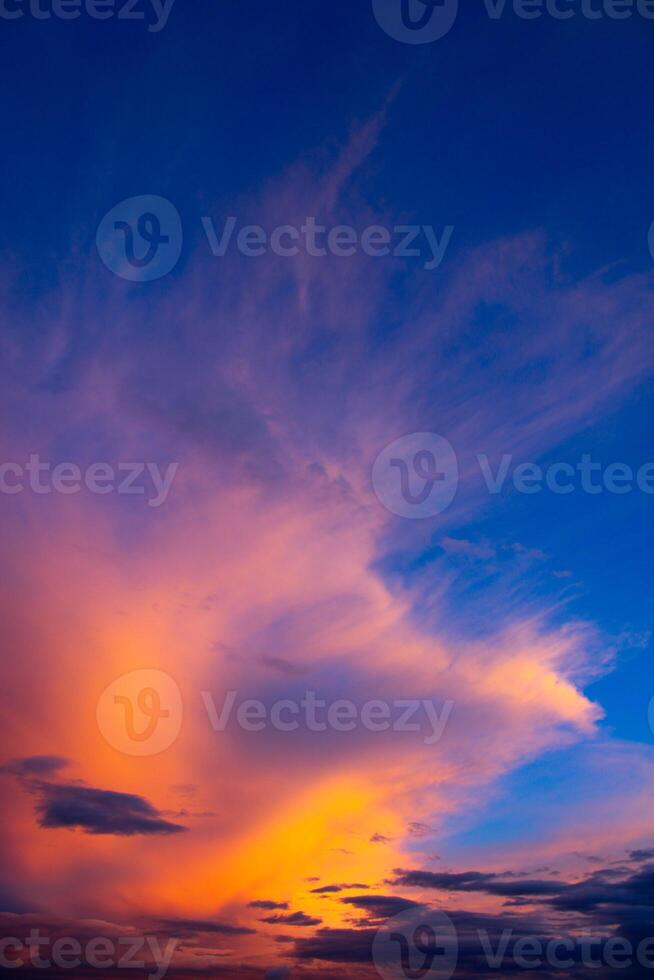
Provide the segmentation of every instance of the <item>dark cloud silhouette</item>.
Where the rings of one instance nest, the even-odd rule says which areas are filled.
[[[321,894],[338,893],[345,890],[352,889],[367,889],[371,886],[361,883],[343,883],[339,884],[332,884],[312,889],[311,892],[315,894]]]
[[[312,938],[300,938],[295,941],[294,954],[300,960],[318,960],[330,962],[351,963],[372,963],[372,944],[377,931],[373,928],[359,929],[345,929],[321,928]]]
[[[270,924],[281,924],[307,927],[321,924],[322,920],[308,915],[301,911],[284,914],[278,914],[262,918],[259,921]]]
[[[73,784],[59,784],[39,782],[31,787],[38,796],[36,810],[40,827],[51,829],[60,828],[80,829],[89,834],[126,836],[139,835],[169,835],[187,830],[184,826],[164,819],[156,808],[145,799],[137,795],[100,789]]]
[[[398,914],[409,908],[418,907],[420,903],[397,896],[373,895],[350,896],[340,899],[342,903],[354,906],[368,913],[372,919],[384,919]]]
[[[270,900],[257,900],[249,902],[247,907],[267,910],[282,909],[288,909],[288,902],[278,902]]]
[[[550,900],[550,904],[558,910],[592,913],[595,918],[610,921],[617,917],[624,921],[628,913],[640,920],[644,919],[654,921],[654,864],[644,866],[636,872],[625,877],[614,869],[605,869],[597,872],[581,882],[569,885],[561,885],[557,896]]]
[[[51,755],[40,755],[11,760],[0,767],[0,773],[13,775],[22,779],[51,777],[70,763],[67,758]]]
[[[80,782],[68,783],[49,781],[45,777],[53,777],[71,761],[62,757],[44,755],[12,760],[0,768],[0,772],[16,777],[25,790],[37,798],[35,809],[39,825],[46,829],[80,829],[89,834],[126,836],[139,835],[168,835],[186,831],[186,827],[165,819],[166,815],[141,796],[86,786]]]
[[[561,883],[542,879],[531,879],[507,880],[507,875],[474,871],[458,873],[433,872],[429,871],[395,869],[396,878],[392,880],[392,884],[411,887],[432,888],[450,891],[473,892],[482,892],[498,896],[512,897],[519,896],[545,896],[558,894],[561,890]]]
[[[257,933],[255,929],[214,920],[174,918],[159,919],[158,930],[168,933],[173,936],[188,937],[200,934],[239,935],[249,935]]]
[[[492,968],[498,976],[509,977],[525,975],[525,952],[537,962],[527,971],[540,977],[576,980],[592,971],[597,980],[651,978],[654,965],[654,863],[634,871],[627,868],[604,868],[573,884],[525,878],[519,873],[494,874],[477,871],[438,874],[421,870],[397,871],[396,884],[461,892],[482,892],[510,898],[501,912],[491,914],[439,907],[450,917],[458,937],[458,961],[454,980],[479,977],[491,971],[488,956],[500,954]],[[372,944],[379,921],[407,910],[411,918],[414,907],[426,924],[437,910],[396,896],[361,895],[343,898],[339,901],[371,913],[362,926],[343,929],[320,928],[313,937],[296,939],[293,952],[299,961],[353,964],[371,964]],[[616,947],[621,958],[619,966],[615,965]],[[529,940],[526,947],[518,941]]]

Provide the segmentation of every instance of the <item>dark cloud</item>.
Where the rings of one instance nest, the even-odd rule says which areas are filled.
[[[370,838],[370,842],[375,843],[385,843],[392,842],[393,838],[388,837],[376,832]]]
[[[368,913],[372,919],[381,920],[394,916],[410,908],[418,907],[420,903],[397,896],[374,895],[349,896],[339,900],[343,903],[354,906]]]
[[[164,819],[156,808],[141,796],[72,784],[57,784],[40,782],[31,787],[39,797],[36,807],[39,825],[44,828],[78,828],[89,834],[126,836],[139,835],[169,835],[187,830],[184,826]]]
[[[319,894],[338,893],[345,890],[354,889],[367,889],[371,886],[361,883],[343,883],[339,884],[332,884],[312,889],[311,892],[315,894]]]
[[[270,924],[282,924],[306,927],[321,924],[321,919],[312,917],[307,915],[301,911],[285,914],[281,914],[264,917],[259,921]]]
[[[296,957],[301,960],[311,960],[315,959],[330,962],[353,963],[372,963],[372,944],[377,931],[373,928],[359,929],[344,929],[322,928],[311,938],[301,938],[296,940],[294,951]]]
[[[172,936],[188,937],[200,934],[239,935],[249,935],[257,933],[255,929],[214,920],[174,918],[159,919],[158,930],[166,932]]]
[[[654,920],[654,865],[646,865],[633,874],[616,878],[621,873],[610,869],[598,871],[582,882],[560,887],[558,895],[549,902],[557,910],[573,911],[592,914],[605,920],[617,917],[623,920],[628,909],[639,919]]]
[[[22,779],[51,777],[69,764],[69,760],[63,757],[51,755],[40,755],[11,760],[0,767],[0,773],[13,775]]]
[[[654,860],[654,848],[650,849],[640,849],[628,851],[630,860],[637,862],[643,862],[651,860]]]
[[[14,776],[37,800],[35,808],[39,825],[46,829],[80,829],[89,834],[126,836],[141,835],[168,835],[186,831],[186,827],[165,819],[166,815],[141,796],[85,786],[81,782],[67,783],[48,781],[43,777],[54,777],[61,769],[69,764],[69,760],[62,757],[44,755],[12,760],[4,765],[0,771]]]
[[[475,871],[456,873],[435,872],[420,870],[411,870],[395,869],[392,884],[412,887],[431,888],[450,891],[471,892],[482,892],[498,896],[510,897],[521,896],[545,896],[558,894],[561,890],[562,883],[541,879],[506,880],[507,876],[494,873],[486,873]]]
[[[256,900],[249,903],[247,907],[251,908],[266,909],[270,910],[279,909],[288,909],[288,902],[278,902],[270,900]]]
[[[654,863],[637,869],[607,867],[593,872],[574,884],[526,877],[524,872],[489,873],[478,871],[439,874],[420,870],[396,870],[395,884],[457,892],[486,893],[509,899],[501,911],[493,914],[443,908],[457,931],[458,959],[454,980],[475,980],[492,972],[505,978],[529,975],[561,980],[578,980],[592,972],[596,980],[643,980],[652,976],[651,951],[654,946]],[[415,913],[428,924],[436,910],[398,896],[368,895],[341,897],[340,901],[369,914],[360,925],[342,929],[320,928],[312,937],[295,939],[294,955],[304,966],[313,963],[337,964],[363,965],[371,963],[373,942],[380,920],[406,912],[410,923]],[[630,960],[615,967],[613,940],[620,940],[619,948]],[[529,958],[541,961],[527,971],[525,964],[525,948]],[[501,958],[492,967],[488,957],[499,950]],[[646,851],[631,853],[632,860],[645,859]],[[638,949],[645,944],[644,960],[638,958]],[[548,943],[555,951],[548,955]]]
[[[281,674],[296,676],[306,673],[306,669],[295,664],[281,657],[269,656],[262,656],[260,659],[261,664]]]

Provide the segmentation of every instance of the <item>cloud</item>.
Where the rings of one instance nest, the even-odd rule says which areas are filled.
[[[385,919],[413,907],[418,907],[421,903],[397,896],[373,895],[344,897],[340,901],[345,904],[354,906],[368,913],[372,919]]]
[[[153,805],[141,796],[71,784],[38,783],[33,787],[39,798],[36,807],[39,825],[44,828],[51,829],[61,828],[80,829],[89,834],[126,836],[141,835],[167,835],[180,833],[188,829],[181,825],[173,823],[163,818]]]
[[[296,940],[294,950],[295,956],[301,960],[310,960],[314,959],[331,962],[354,963],[372,963],[372,945],[377,929],[321,928],[313,937],[305,939],[301,938]]]
[[[270,924],[281,924],[305,927],[319,925],[322,920],[308,915],[301,911],[291,913],[274,915],[262,918],[259,921]]]
[[[471,892],[483,892],[494,895],[508,897],[529,895],[530,896],[542,896],[558,894],[561,890],[561,883],[538,879],[506,880],[499,874],[474,871],[452,873],[396,869],[392,883],[397,886],[402,885],[411,887],[430,888],[450,891]]]
[[[213,934],[230,936],[251,935],[257,931],[248,927],[235,925],[215,920],[181,918],[167,918],[159,920],[159,928],[168,932],[172,935],[176,935],[184,937],[193,936],[199,934]]]
[[[267,910],[280,909],[288,909],[288,902],[278,902],[270,900],[256,900],[248,903],[248,908],[269,909]]]
[[[343,883],[339,884],[333,884],[312,889],[311,892],[315,894],[321,894],[336,893],[350,889],[366,889],[370,887],[369,885],[362,883]]]
[[[11,760],[0,767],[0,773],[10,774],[20,778],[42,778],[55,775],[60,770],[70,764],[70,760],[59,756],[41,755]]]

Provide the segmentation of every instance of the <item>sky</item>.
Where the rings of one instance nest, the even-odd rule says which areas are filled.
[[[3,709],[0,721],[0,972],[11,976],[355,980],[480,976],[646,977],[654,970],[654,677],[652,668],[654,190],[652,129],[654,6],[646,0],[470,1],[362,0],[350,4],[211,0],[0,0],[3,141],[0,238],[0,533]]]

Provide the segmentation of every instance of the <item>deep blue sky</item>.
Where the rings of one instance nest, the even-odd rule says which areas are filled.
[[[397,80],[403,83],[382,148],[385,164],[376,185],[378,200],[423,220],[456,225],[458,247],[533,227],[544,228],[558,239],[570,240],[579,268],[588,269],[623,259],[639,269],[648,263],[647,230],[654,214],[654,148],[648,124],[654,82],[653,23],[636,16],[629,20],[522,21],[509,11],[498,21],[490,21],[480,3],[466,4],[451,32],[436,44],[405,46],[383,34],[368,3],[241,2],[234,0],[177,0],[165,30],[149,34],[142,22],[33,20],[2,21],[0,34],[3,107],[2,245],[44,275],[49,263],[68,254],[70,229],[94,221],[116,200],[138,192],[171,194],[189,216],[254,188],[308,150],[341,139],[353,121],[371,115]]]

